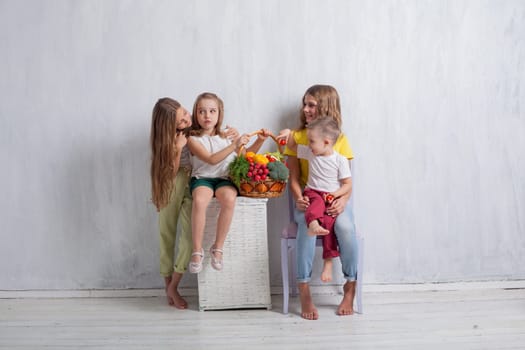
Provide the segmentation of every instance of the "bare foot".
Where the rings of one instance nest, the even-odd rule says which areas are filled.
[[[308,226],[308,233],[310,236],[325,235],[329,234],[331,232],[330,231],[322,227],[317,220],[312,220]]]
[[[178,285],[182,277],[182,275],[183,274],[174,272],[170,283],[167,288],[167,293],[169,300],[171,297],[172,303],[169,304],[179,309],[186,309],[188,306],[187,302],[184,300],[178,292]]]
[[[171,298],[168,294],[168,287],[172,280],[172,277],[170,276],[166,276],[168,277],[164,277],[165,285],[165,290],[167,298],[167,299],[169,305],[173,305],[174,303],[173,298]]]
[[[321,280],[326,283],[326,282],[330,282],[332,279],[332,265],[333,267],[332,259],[330,258],[326,259],[324,259],[323,270],[321,274]]]
[[[301,309],[301,317],[308,320],[318,320],[318,312],[312,300],[308,283],[298,283],[299,293],[300,293]]]
[[[343,299],[340,304],[337,311],[337,314],[341,316],[351,315],[354,313],[353,308],[353,302],[354,302],[356,282],[355,281],[349,282],[351,281],[347,281],[344,286],[344,295]]]

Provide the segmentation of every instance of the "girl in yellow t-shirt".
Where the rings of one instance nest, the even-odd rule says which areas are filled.
[[[303,190],[308,178],[308,161],[297,158],[297,153],[286,146],[284,153],[288,158],[288,165],[290,170],[289,189],[295,202],[294,218],[298,226],[297,241],[297,280],[300,294],[301,306],[301,316],[306,319],[313,320],[318,318],[318,313],[310,294],[309,283],[311,277],[313,260],[315,255],[316,237],[308,235],[308,230],[305,219],[304,212],[309,204],[308,197],[303,196]],[[347,195],[334,200],[327,213],[337,217],[334,228],[338,243],[343,274],[346,280],[344,287],[344,296],[337,310],[337,315],[348,315],[353,314],[353,304],[357,275],[357,257],[358,250],[356,233],[352,209],[349,203],[351,192]],[[281,132],[277,139],[285,139],[291,144],[297,144],[308,145],[306,125],[320,116],[328,116],[334,118],[338,123],[340,128],[342,122],[339,96],[336,89],[328,85],[314,85],[307,89],[302,100],[303,106],[300,112],[300,125],[290,138],[290,130],[286,129]],[[354,157],[351,148],[345,135],[342,133],[334,145],[334,150],[350,160]]]

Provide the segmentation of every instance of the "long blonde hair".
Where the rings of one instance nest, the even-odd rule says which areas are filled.
[[[198,106],[201,100],[208,99],[215,100],[218,106],[218,111],[219,113],[217,123],[214,129],[214,135],[220,135],[221,137],[225,137],[224,133],[221,131],[221,127],[224,117],[224,104],[222,100],[215,94],[210,92],[204,92],[199,95],[196,99],[193,107],[192,120],[192,126],[191,135],[197,136],[201,136],[203,130],[201,126],[199,125],[197,117],[197,112]]]
[[[151,166],[150,171],[152,191],[152,201],[158,212],[169,203],[171,191],[175,190],[173,182],[176,175],[176,171],[173,164],[178,152],[175,146],[175,142],[177,137],[177,126],[176,115],[178,110],[181,106],[180,103],[170,98],[161,98],[156,103],[153,109],[150,139],[151,153]],[[178,137],[185,137],[183,134]]]
[[[339,95],[336,89],[329,85],[314,85],[308,88],[303,96],[303,103],[306,96],[309,95],[315,99],[317,103],[317,117],[325,116],[329,116],[335,119],[338,124],[338,127],[341,128],[342,121]],[[299,130],[306,128],[306,117],[304,113],[304,108],[301,108],[300,115],[300,125]]]

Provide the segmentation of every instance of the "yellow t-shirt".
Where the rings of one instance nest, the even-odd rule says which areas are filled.
[[[347,138],[342,132],[333,147],[334,150],[349,160],[353,159],[353,153]],[[299,159],[300,173],[300,185],[304,188],[307,182],[308,176],[308,161],[304,159]],[[307,129],[303,129],[292,133],[296,144],[308,145]],[[297,156],[297,153],[285,146],[284,155],[289,156]]]

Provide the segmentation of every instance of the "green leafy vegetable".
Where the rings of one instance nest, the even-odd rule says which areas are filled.
[[[234,184],[238,187],[240,186],[240,181],[249,179],[247,175],[248,170],[250,165],[247,159],[243,156],[239,154],[229,166],[229,172],[230,178]]]

